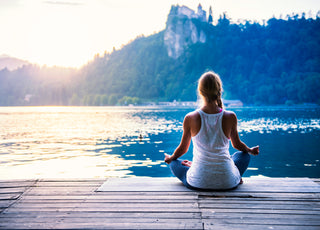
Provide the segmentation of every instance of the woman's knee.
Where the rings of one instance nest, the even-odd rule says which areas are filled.
[[[250,158],[250,154],[246,152],[240,151],[237,152],[232,155],[232,159],[235,161],[240,161],[249,162],[251,157]]]
[[[241,176],[242,176],[247,169],[249,165],[250,159],[251,158],[249,154],[245,152],[236,152],[236,153],[232,155],[232,159],[234,162],[239,171]]]
[[[172,172],[176,177],[180,177],[182,165],[181,160],[173,160],[169,165],[170,169]]]
[[[186,174],[189,168],[189,167],[182,165],[182,160],[178,160],[180,159],[176,160],[175,160],[170,163],[169,166],[173,174],[182,181],[184,182],[186,179]]]
[[[169,166],[171,170],[172,171],[173,171],[180,166],[181,162],[180,160],[173,160],[169,165]]]

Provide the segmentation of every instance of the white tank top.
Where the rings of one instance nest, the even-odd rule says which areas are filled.
[[[201,120],[201,126],[200,130],[196,136],[192,137],[193,147],[193,158],[192,165],[187,173],[187,182],[192,186],[205,189],[228,189],[236,187],[239,183],[241,178],[240,174],[231,157],[229,151],[229,140],[225,135],[222,128],[222,118],[225,111],[215,114],[208,114],[199,109],[196,111],[200,114]]]

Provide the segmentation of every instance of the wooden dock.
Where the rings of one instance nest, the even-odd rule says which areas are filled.
[[[175,178],[112,178],[108,179],[77,179],[63,180],[59,179],[21,180],[0,180],[0,229],[7,229],[147,229],[259,229],[320,229],[320,179],[296,178],[244,178],[244,184],[232,191],[195,191],[187,189]]]

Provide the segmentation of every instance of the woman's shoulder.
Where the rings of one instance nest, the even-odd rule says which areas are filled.
[[[222,122],[222,127],[225,135],[229,140],[231,137],[231,132],[234,127],[237,127],[237,119],[236,114],[232,111],[224,111]]]
[[[185,119],[191,120],[195,120],[200,119],[200,115],[198,111],[196,109],[195,111],[189,112],[185,117]]]
[[[233,121],[233,120],[237,120],[237,117],[235,113],[236,112],[224,110],[224,112],[223,117],[228,120]]]
[[[185,117],[184,124],[187,126],[185,127],[189,127],[191,132],[191,135],[194,136],[198,133],[201,127],[201,118],[199,113],[196,109],[196,111],[191,112],[186,115]]]
[[[224,115],[227,116],[236,116],[235,112],[226,110],[224,110]]]

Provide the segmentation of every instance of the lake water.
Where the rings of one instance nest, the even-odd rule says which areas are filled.
[[[158,177],[169,177],[173,175],[163,161],[164,153],[171,154],[179,144],[182,132],[182,123],[184,116],[195,108],[132,107],[0,107],[0,179],[55,178],[95,178],[145,176]],[[238,127],[241,138],[249,146],[260,145],[260,155],[252,158],[249,168],[244,176],[293,177],[320,177],[320,107],[303,107],[299,108],[289,107],[244,107],[228,109],[236,112],[239,122]],[[192,160],[192,145],[183,158]],[[231,153],[236,151],[230,146]]]

